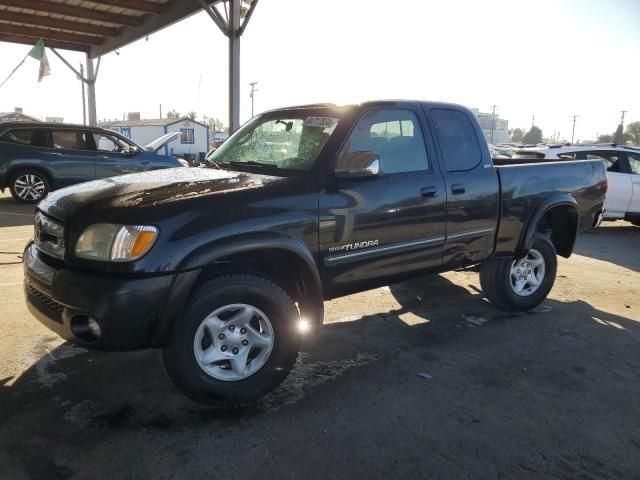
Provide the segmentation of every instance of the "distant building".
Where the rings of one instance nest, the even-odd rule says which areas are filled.
[[[205,155],[209,147],[209,131],[208,126],[196,121],[185,117],[178,119],[136,119],[101,122],[100,126],[117,132],[138,144],[144,146],[163,135],[172,132],[180,132],[181,136],[164,147],[164,153],[168,155],[174,155],[189,159],[198,160]]]
[[[13,112],[0,112],[0,122],[19,121],[35,122],[41,121],[34,117],[24,114],[22,108],[16,107]]]
[[[485,138],[488,143],[498,144],[503,143],[509,143],[510,139],[508,128],[508,120],[499,118],[499,114],[495,113],[495,119],[492,113],[485,113],[481,112],[477,109],[472,109],[472,111],[478,120],[483,131]],[[492,124],[493,126],[493,141],[491,140],[492,134],[491,136]]]
[[[45,119],[46,122],[51,123],[64,123],[64,118],[62,117],[53,117],[47,116]]]

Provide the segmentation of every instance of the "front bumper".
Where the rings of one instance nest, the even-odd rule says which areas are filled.
[[[199,271],[140,277],[127,277],[90,273],[55,267],[46,262],[33,244],[28,244],[24,252],[24,288],[28,309],[39,321],[65,339],[86,347],[104,350],[132,350],[167,345],[173,322],[181,314]],[[78,315],[85,315],[96,320],[100,326],[101,334],[97,340],[87,342],[75,336],[71,328],[71,320]]]

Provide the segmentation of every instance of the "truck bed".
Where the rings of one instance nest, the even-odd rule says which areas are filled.
[[[578,211],[578,231],[585,231],[593,226],[600,212],[603,193],[606,189],[606,171],[604,163],[600,160],[554,161],[543,161],[529,162],[526,158],[521,164],[519,159],[513,159],[510,164],[496,165],[500,186],[500,212],[495,251],[497,255],[512,255],[518,243],[523,229],[531,217],[531,213],[537,208],[542,201],[552,196],[567,196],[576,200]]]

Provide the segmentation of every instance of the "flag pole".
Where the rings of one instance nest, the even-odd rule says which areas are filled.
[[[29,56],[30,50],[20,62],[11,72],[6,78],[0,85],[0,89],[4,85],[22,65]]]

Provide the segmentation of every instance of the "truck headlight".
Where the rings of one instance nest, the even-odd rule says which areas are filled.
[[[113,224],[100,224],[89,225],[82,233],[76,242],[75,253],[78,257],[82,258],[102,261],[125,262],[132,261],[141,257],[151,249],[158,235],[158,228],[151,226],[133,226]]]

